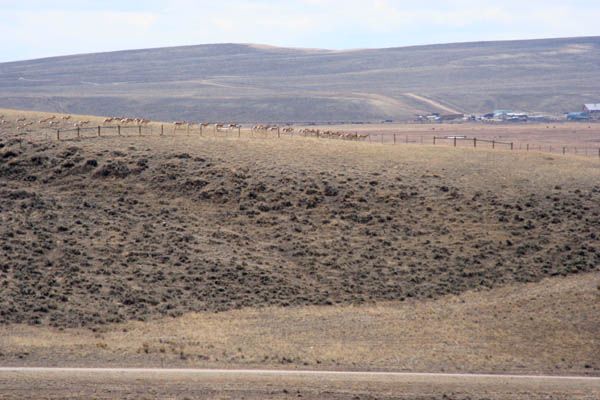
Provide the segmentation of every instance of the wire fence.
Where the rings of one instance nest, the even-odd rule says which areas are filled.
[[[336,132],[307,129],[296,130],[289,127],[272,127],[264,129],[243,128],[239,125],[222,126],[214,124],[155,125],[119,125],[78,127],[67,129],[56,129],[56,140],[75,140],[95,137],[114,136],[174,135],[183,133],[189,135],[198,135],[206,137],[268,139],[290,137],[312,137],[320,139],[361,141],[362,142],[386,144],[427,144],[457,147],[485,148],[532,152],[536,151],[556,154],[595,157],[600,158],[600,147],[578,146],[566,146],[547,144],[515,142],[485,138],[469,137],[465,135],[433,136],[423,135],[408,135],[397,133],[380,133]]]

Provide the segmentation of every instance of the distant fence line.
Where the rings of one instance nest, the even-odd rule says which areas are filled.
[[[432,145],[451,145],[458,148],[458,143],[466,143],[476,149],[480,143],[490,144],[492,149],[499,147],[506,149],[524,151],[535,151],[564,154],[571,154],[600,157],[600,147],[557,146],[525,143],[519,143],[518,149],[514,142],[508,142],[491,139],[484,139],[459,135],[450,136],[432,136]],[[81,127],[66,129],[56,129],[56,140],[84,139],[93,137],[112,136],[110,132],[116,132],[116,136],[125,136],[133,131],[134,135],[141,136],[146,133],[153,134],[155,126],[139,125],[116,125]],[[425,135],[414,136],[394,133],[382,134],[367,134],[361,135],[355,134],[336,138],[340,140],[352,140],[372,143],[391,144],[403,143],[408,144],[425,144]],[[234,134],[241,139],[242,130],[241,126],[229,127],[204,126],[200,124],[196,128],[189,126],[172,126],[172,134],[183,131],[189,134],[198,132],[201,136],[205,133],[222,134]],[[280,138],[286,134],[290,136],[310,136],[320,139],[333,139],[335,136],[313,133],[288,131],[282,133],[282,129],[277,127],[273,129],[243,129],[249,132],[249,137],[256,138],[261,134],[268,134],[272,137]],[[158,135],[163,136],[168,129],[164,129],[166,125],[162,124],[157,127]],[[91,136],[85,133],[93,132]],[[387,141],[383,140],[387,137]]]

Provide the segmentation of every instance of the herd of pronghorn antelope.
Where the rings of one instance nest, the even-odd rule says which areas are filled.
[[[323,138],[333,138],[351,140],[363,140],[368,138],[369,134],[360,134],[356,132],[347,132],[306,128],[298,129],[290,126],[264,125],[255,125],[250,128],[251,132],[269,132],[273,133],[294,135],[294,133],[304,136],[311,136]],[[83,128],[87,126],[92,126],[92,120],[84,120],[72,121],[73,117],[70,115],[59,116],[53,115],[41,119],[40,118],[37,122],[40,127],[59,129],[64,129],[68,127],[75,128]],[[212,128],[214,132],[225,132],[235,130],[240,130],[242,126],[236,123],[207,123],[183,121],[173,121],[173,130],[181,129],[185,129],[189,130],[194,128],[202,130],[204,128]],[[151,120],[143,118],[121,117],[107,117],[102,120],[102,126],[146,126],[151,123]],[[17,117],[15,121],[17,130],[21,131],[34,125],[36,121],[32,121],[25,117]],[[4,115],[0,115],[0,126],[11,122],[4,118]]]

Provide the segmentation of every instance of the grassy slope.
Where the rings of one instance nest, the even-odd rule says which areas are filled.
[[[93,114],[117,115],[130,114],[166,120],[174,119],[260,121],[353,121],[412,118],[418,112],[438,111],[435,107],[410,95],[424,96],[445,106],[465,112],[482,112],[497,108],[511,108],[558,113],[580,109],[583,102],[597,101],[595,72],[598,61],[599,38],[584,38],[457,44],[339,52],[260,47],[236,44],[196,46],[82,55],[0,64],[0,106]]]
[[[258,140],[221,140],[182,135],[159,137],[102,138],[78,142],[22,143],[3,138],[0,167],[3,224],[0,233],[3,240],[0,320],[63,326],[89,325],[197,311],[273,305],[344,304],[436,297],[471,289],[538,280],[547,276],[598,270],[599,168],[597,160],[560,159],[537,154],[513,154],[509,152],[417,146],[381,146],[347,142],[304,139]]]
[[[217,313],[192,313],[176,318],[165,318],[150,322],[131,322],[101,327],[93,331],[86,329],[58,329],[17,325],[0,327],[2,350],[1,363],[13,365],[146,366],[306,368],[446,372],[483,372],[569,374],[600,374],[600,344],[597,339],[600,322],[600,276],[596,273],[564,278],[550,278],[539,283],[517,284],[497,289],[469,292],[432,301],[391,302],[377,305],[359,306],[246,309]]]
[[[312,139],[251,140],[215,139],[190,136],[107,138],[44,144],[16,143],[13,122],[1,129],[0,192],[2,196],[2,260],[0,267],[0,314],[4,322],[38,323],[41,327],[8,323],[1,328],[0,356],[5,363],[172,365],[285,365],[320,367],[596,373],[598,312],[598,160],[484,150],[436,148],[428,146],[385,146]],[[529,284],[513,283],[584,271],[592,273]],[[38,142],[45,135],[35,127],[25,136]],[[217,314],[187,312],[240,308]],[[95,333],[82,329],[62,327],[83,324],[93,328]],[[0,113],[14,121],[17,114],[4,110]],[[19,112],[32,121],[43,115]],[[151,321],[109,323],[135,318]],[[302,305],[340,303],[335,307]]]

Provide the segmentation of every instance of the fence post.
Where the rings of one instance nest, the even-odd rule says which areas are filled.
[[[97,127],[98,133],[98,137],[102,136],[101,135],[101,127],[99,126]]]
[[[60,129],[57,129],[57,133],[56,134],[57,140],[60,140]]]
[[[119,124],[117,127],[118,135],[121,136],[121,127]]]
[[[492,140],[492,146],[493,150],[495,147],[495,142],[496,141]]]
[[[477,144],[477,140],[475,137],[473,140],[474,148],[476,148]]]
[[[278,126],[277,131],[277,137],[280,138],[280,130]]]
[[[138,132],[141,137],[142,133],[141,125],[138,125]]]
[[[164,126],[165,125],[161,124],[161,131],[160,135],[162,136],[164,133]]]
[[[562,149],[562,154],[564,155],[566,153],[566,149],[564,146]]]
[[[406,144],[410,143],[409,142],[409,138],[407,134],[406,136]]]
[[[393,137],[393,143],[396,144],[396,135],[394,132]]]
[[[186,129],[186,132],[189,136],[190,132],[190,125],[188,122]]]
[[[79,139],[80,135],[80,128],[78,125],[77,130],[77,136]]]
[[[526,147],[526,151],[529,151],[529,144],[527,144]]]
[[[381,134],[381,144],[383,144],[384,140],[384,136],[382,132]]]
[[[434,135],[433,140],[433,145],[437,144],[436,143],[436,138]]]
[[[457,141],[456,135],[455,137],[454,135],[453,143],[454,147],[456,147]]]
[[[238,138],[241,138],[241,126],[242,125],[238,126]]]
[[[511,142],[510,145],[510,149],[513,150],[513,142]]]

